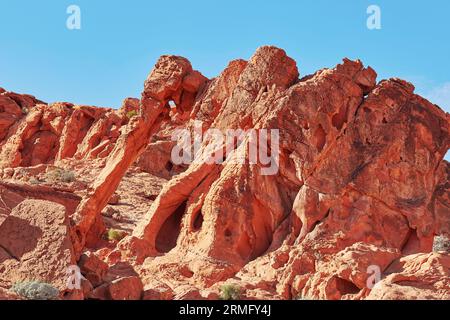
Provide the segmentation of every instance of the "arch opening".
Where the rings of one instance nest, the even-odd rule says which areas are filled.
[[[185,212],[186,208],[187,201],[184,201],[166,220],[163,224],[159,231],[157,236],[155,245],[158,252],[162,253],[166,253],[170,251],[176,247],[178,238],[180,234],[182,218]]]

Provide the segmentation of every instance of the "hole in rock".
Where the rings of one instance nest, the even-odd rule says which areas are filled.
[[[416,253],[420,252],[420,242],[419,238],[417,234],[417,230],[413,229],[410,229],[405,239],[401,248],[401,253],[405,255],[413,254]]]
[[[326,134],[322,126],[320,125],[319,125],[314,134],[314,138],[316,149],[317,147],[318,152],[321,152],[326,142]]]
[[[196,213],[194,218],[193,220],[192,229],[193,231],[197,231],[201,229],[204,220],[203,215],[201,210]]]
[[[185,212],[186,206],[187,201],[184,201],[166,220],[160,229],[156,238],[156,249],[161,253],[167,253],[176,246],[177,242],[181,229],[181,221],[183,216]]]
[[[173,168],[174,165],[173,164],[171,161],[168,161],[165,166],[165,169],[169,172],[171,172]]]
[[[226,229],[224,234],[226,238],[227,237],[228,238],[232,236],[232,232],[228,229]]]
[[[251,244],[249,235],[246,232],[242,232],[237,242],[236,243],[236,251],[242,259],[248,259],[251,257],[252,253],[252,244]]]
[[[78,238],[78,239],[82,239],[82,235],[83,236],[80,230],[79,229],[75,229],[77,230],[75,231],[76,235]]]
[[[180,269],[181,276],[182,275],[187,278],[192,278],[194,276],[194,272],[193,271],[188,268],[190,267],[185,266]]]
[[[346,121],[346,110],[345,108],[341,108],[341,110],[332,117],[332,124],[336,129],[340,130],[343,126]]]
[[[336,280],[336,286],[337,290],[342,294],[340,295],[355,294],[359,293],[360,289],[353,283],[345,279],[344,279],[337,277]]]
[[[273,232],[271,226],[271,221],[268,214],[263,214],[266,210],[264,206],[258,201],[253,201],[253,209],[255,213],[253,218],[252,223],[254,234],[254,239],[252,245],[252,250],[251,254],[250,259],[253,260],[262,255],[270,246],[272,242],[273,238]]]
[[[301,126],[302,126],[304,130],[309,130],[309,124],[306,120],[302,119],[304,120],[301,120]]]

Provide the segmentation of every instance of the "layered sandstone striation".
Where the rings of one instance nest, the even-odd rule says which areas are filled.
[[[359,62],[346,59],[334,68],[321,70],[312,75],[300,76],[296,63],[281,49],[267,46],[259,48],[249,61],[233,60],[217,78],[207,79],[183,57],[161,56],[147,79],[140,99],[127,98],[119,110],[74,105],[67,103],[46,104],[30,96],[0,91],[0,224],[2,244],[0,287],[7,289],[16,281],[33,278],[53,283],[61,290],[63,298],[128,299],[217,299],[224,284],[240,287],[241,298],[294,299],[448,299],[450,294],[448,251],[432,252],[435,236],[450,236],[449,163],[443,159],[450,146],[450,115],[415,93],[413,84],[397,78],[377,82],[375,71]],[[183,163],[174,162],[174,132],[181,129],[202,136],[194,161]],[[36,230],[36,241],[27,244],[21,255],[28,257],[25,261],[11,252],[26,238],[12,234],[11,221],[18,218]],[[258,146],[259,150],[270,151],[270,165],[251,161],[252,130],[258,133],[268,129],[279,133]],[[61,287],[62,268],[78,263],[85,278],[82,290],[71,291]],[[220,133],[231,129],[245,133],[230,140],[206,135],[213,129]],[[123,239],[105,239],[105,231],[109,228],[124,230]],[[58,239],[44,256],[41,250],[42,242],[49,241],[50,233]],[[48,180],[54,168],[63,168],[60,180]],[[28,261],[39,263],[45,271],[37,275]],[[66,171],[74,171],[74,177],[65,179]],[[59,263],[46,264],[40,260],[53,261],[57,257]],[[43,226],[50,214],[55,219]],[[37,216],[28,216],[29,209],[35,211]],[[275,163],[276,171],[267,170]]]

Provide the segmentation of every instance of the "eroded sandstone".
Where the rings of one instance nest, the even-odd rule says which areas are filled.
[[[161,56],[145,82],[141,99],[126,99],[120,110],[106,109],[62,103],[46,104],[29,96],[0,91],[0,173],[5,181],[0,184],[0,227],[9,229],[0,235],[6,244],[0,256],[35,276],[34,271],[11,252],[11,242],[23,241],[12,237],[7,223],[30,206],[48,206],[57,217],[65,213],[70,219],[56,236],[65,243],[47,254],[58,252],[66,245],[73,251],[62,260],[77,262],[86,278],[82,295],[68,297],[104,299],[216,299],[223,284],[240,287],[241,298],[288,299],[448,299],[448,252],[432,253],[433,239],[439,235],[450,235],[448,164],[443,158],[450,146],[450,115],[415,93],[413,84],[396,78],[376,82],[376,71],[360,62],[345,59],[338,66],[301,77],[295,62],[282,49],[267,46],[258,49],[249,61],[232,61],[217,78],[207,79],[183,57]],[[196,162],[174,164],[172,135],[178,128],[194,134],[204,134],[209,129],[278,130],[277,171],[266,176],[267,165],[251,163],[250,136],[230,142],[213,138],[201,140]],[[43,181],[53,165],[75,171],[74,177],[57,182]],[[105,239],[106,227],[124,230],[125,239]],[[64,291],[60,270],[44,278]],[[8,289],[14,280],[25,277],[4,273],[0,286]],[[47,213],[38,210],[38,217],[22,216],[27,223],[47,217]],[[233,149],[232,155],[217,158],[218,150]],[[378,284],[370,285],[374,270],[378,270]],[[29,248],[30,260],[36,259],[33,249]],[[41,200],[59,202],[61,207]],[[42,234],[36,241],[48,241]]]

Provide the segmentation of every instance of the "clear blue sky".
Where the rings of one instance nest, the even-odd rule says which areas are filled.
[[[298,1],[212,1],[185,1],[53,0],[0,0],[0,86],[12,91],[30,93],[47,102],[62,101],[102,106],[119,107],[124,97],[140,95],[145,78],[158,57],[163,54],[175,54],[187,57],[195,67],[209,77],[217,76],[230,60],[237,58],[249,58],[258,46],[269,44],[284,48],[290,56],[297,60],[301,75],[311,73],[320,68],[335,66],[343,57],[358,58],[378,71],[379,79],[396,76],[412,81],[419,92],[450,110],[450,0],[415,1],[411,0],[336,1],[332,0]],[[371,4],[379,5],[382,13],[382,30],[366,29],[366,9]],[[71,3],[81,7],[81,30],[70,31],[66,28],[67,8]]]

